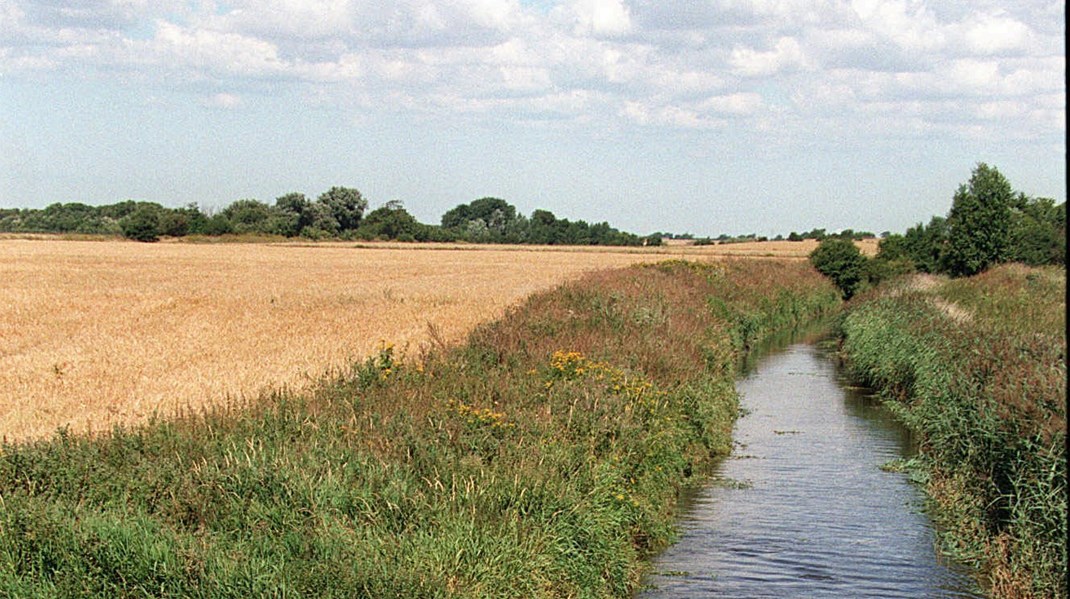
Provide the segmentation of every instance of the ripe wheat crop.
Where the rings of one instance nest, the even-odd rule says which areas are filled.
[[[109,430],[116,423],[129,423],[259,392],[264,386],[302,388],[328,372],[370,355],[382,339],[416,350],[429,339],[429,326],[446,342],[458,340],[476,324],[490,320],[526,296],[593,269],[619,266],[656,258],[657,254],[596,252],[444,251],[396,248],[362,249],[344,246],[294,246],[259,244],[208,245],[26,240],[0,240],[0,432],[9,442],[48,435],[64,425],[76,432]]]
[[[415,353],[433,334],[445,342],[457,342],[477,324],[491,320],[533,292],[548,289],[585,272],[674,257],[746,256],[804,258],[814,245],[811,241],[649,248],[586,248],[386,244],[147,244],[143,243],[0,237],[0,436],[12,442],[46,436],[65,426],[75,433],[107,431],[116,426],[254,395],[266,387],[304,388],[324,375],[370,356],[382,339]]]

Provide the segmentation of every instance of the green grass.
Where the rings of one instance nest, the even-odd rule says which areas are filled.
[[[0,596],[25,597],[626,597],[637,587],[648,557],[671,540],[678,493],[731,447],[731,427],[738,410],[733,381],[742,353],[776,330],[799,325],[837,308],[838,292],[806,264],[730,261],[706,266],[677,262],[602,273],[533,297],[496,322],[476,330],[465,344],[403,359],[391,347],[306,395],[278,392],[243,405],[121,431],[94,440],[62,434],[44,442],[4,447],[0,459]]]
[[[972,278],[949,281],[927,291],[879,290],[852,303],[842,324],[842,350],[855,377],[881,390],[907,425],[917,433],[921,444],[923,477],[935,502],[947,549],[961,559],[974,563],[996,597],[1061,597],[1066,595],[1066,387],[1065,272],[1055,269],[1032,269],[1008,264]],[[958,308],[949,313],[947,302]]]

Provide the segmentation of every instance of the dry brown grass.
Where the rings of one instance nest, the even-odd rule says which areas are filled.
[[[588,271],[674,257],[712,257],[730,255],[801,258],[813,248],[810,243],[771,242],[687,248],[544,248],[458,245],[352,244],[217,244],[104,242],[0,238],[0,434],[10,442],[45,436],[66,425],[74,432],[109,430],[114,424],[142,421],[153,414],[167,415],[280,386],[303,387],[330,371],[372,354],[382,339],[415,352],[433,326],[446,342],[459,340],[477,324],[489,320],[533,292],[554,286]]]

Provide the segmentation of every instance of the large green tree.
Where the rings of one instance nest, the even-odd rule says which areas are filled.
[[[1030,198],[1021,193],[1016,201],[1011,224],[1011,245],[1009,259],[1032,265],[1065,263],[1066,229],[1066,203],[1056,205],[1051,198]]]
[[[316,216],[313,212],[311,203],[303,193],[292,192],[276,198],[275,209],[279,217],[274,224],[274,232],[289,237],[298,236],[304,228],[311,225]]]
[[[948,237],[946,264],[948,272],[953,276],[969,276],[980,272],[992,265],[1006,260],[1009,256],[1012,209],[1016,197],[1009,181],[995,168],[981,162],[974,170],[968,183],[961,186],[956,193],[947,219]]]
[[[325,207],[327,213],[337,224],[338,229],[342,231],[354,230],[358,227],[367,207],[367,201],[357,189],[335,186],[320,195],[317,202]]]

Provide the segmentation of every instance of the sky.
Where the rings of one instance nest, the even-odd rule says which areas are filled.
[[[642,234],[653,232],[773,235],[816,228],[898,232],[949,210],[955,192],[981,161],[998,168],[1019,192],[1066,201],[1066,111],[1064,2],[1045,0],[439,0],[0,0],[0,207],[40,208],[55,202],[112,203],[129,198],[217,210],[242,197],[268,202],[295,190],[313,198],[334,185],[358,188],[372,207],[397,199],[422,222],[436,223],[447,209],[484,196],[504,198],[526,215],[537,208]]]

